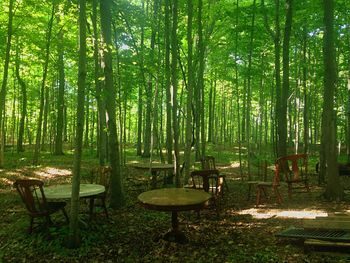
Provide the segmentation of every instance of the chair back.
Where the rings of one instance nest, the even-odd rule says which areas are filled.
[[[23,180],[16,180],[13,185],[17,190],[29,213],[34,216],[43,215],[47,214],[48,210],[47,211],[48,206],[47,205],[46,200],[43,189],[43,182],[39,180],[25,179],[21,179]]]
[[[201,165],[203,170],[216,170],[215,157],[213,156],[203,156],[201,159]]]
[[[307,175],[308,171],[307,172],[308,160],[308,155],[306,154],[293,154],[295,155],[290,155],[278,158],[276,161],[275,166],[275,171],[280,177],[280,174],[284,174],[286,182],[287,181],[299,181],[304,179]]]
[[[192,188],[197,189],[203,189],[204,191],[209,193],[213,195],[213,196],[217,196],[221,193],[222,189],[222,185],[218,170],[196,170],[191,172],[191,174]]]
[[[91,174],[90,183],[94,183],[99,184],[105,186],[105,192],[107,193],[109,189],[110,183],[110,177],[112,168],[109,166],[98,166],[91,169]]]

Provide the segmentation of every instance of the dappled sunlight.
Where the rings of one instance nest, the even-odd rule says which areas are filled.
[[[259,219],[266,219],[275,217],[282,218],[286,218],[307,219],[313,219],[317,217],[327,217],[328,213],[323,210],[307,209],[296,210],[276,209],[269,209],[253,208],[249,208],[251,209],[247,209],[239,211],[238,214],[243,215],[250,215],[254,218]]]
[[[3,185],[12,185],[14,181],[7,178],[0,178],[0,184]]]
[[[40,177],[50,179],[50,178],[54,178],[60,176],[71,176],[72,174],[73,173],[69,170],[65,169],[60,169],[53,167],[46,167],[34,172],[33,173],[33,174]]]

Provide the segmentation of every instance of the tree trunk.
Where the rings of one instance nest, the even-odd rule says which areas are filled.
[[[21,90],[22,97],[21,100],[21,107],[20,120],[18,133],[17,148],[17,153],[22,152],[24,151],[23,142],[24,136],[25,122],[27,114],[27,88],[26,84],[22,78],[21,79],[20,70],[20,69],[19,47],[17,45],[16,54],[16,76],[20,86]]]
[[[54,155],[63,155],[63,142],[64,108],[64,102],[65,82],[64,59],[64,33],[62,28],[58,35],[58,43],[57,47],[58,57],[58,66],[59,82],[57,102],[56,108],[57,112],[56,131],[55,142],[55,146]],[[59,15],[57,18],[59,25],[60,19]]]
[[[80,179],[81,168],[82,148],[83,141],[84,119],[84,102],[85,96],[84,96],[86,81],[86,0],[79,0],[79,48],[78,81],[77,108],[76,130],[75,151],[73,172],[72,185],[71,207],[70,212],[69,242],[68,246],[74,248],[80,246],[79,219],[79,201]]]
[[[303,68],[303,85],[304,105],[304,110],[303,114],[304,128],[303,140],[304,144],[304,150],[303,148],[304,153],[308,153],[309,149],[309,107],[310,107],[308,98],[307,85],[307,75],[308,77],[307,71],[307,67],[308,63],[307,58],[307,32],[306,28],[304,28],[303,37],[303,64],[302,62]]]
[[[106,96],[106,105],[108,117],[108,126],[109,136],[108,138],[110,162],[112,170],[110,179],[111,185],[110,187],[111,191],[111,195],[110,206],[114,209],[120,208],[124,203],[124,197],[122,189],[122,177],[121,172],[119,146],[116,125],[116,104],[115,100],[116,96],[116,92],[113,80],[112,49],[111,26],[111,2],[108,0],[101,0],[100,4],[101,20],[101,25],[104,45],[104,59],[105,65],[104,69]]]
[[[171,72],[172,94],[172,111],[173,123],[172,121],[173,126],[174,146],[174,167],[175,181],[176,187],[180,187],[179,161],[179,147],[178,143],[179,137],[178,127],[177,104],[177,62],[178,54],[177,49],[178,51],[177,37],[178,15],[178,0],[173,0],[173,10],[172,8],[173,15],[173,21],[171,33],[171,57],[172,61],[171,66]]]
[[[94,73],[95,91],[97,104],[98,114],[98,122],[97,129],[98,145],[97,152],[98,150],[99,163],[101,166],[105,165],[106,159],[107,149],[107,143],[106,120],[106,115],[105,96],[102,96],[101,92],[102,88],[101,80],[100,80],[102,76],[101,71],[99,52],[98,38],[97,19],[97,0],[93,0],[92,25],[93,25],[94,49]]]
[[[0,167],[1,169],[4,165],[4,160],[5,140],[5,134],[4,117],[3,117],[5,110],[5,105],[7,89],[8,72],[9,66],[10,57],[11,45],[12,34],[13,20],[13,6],[14,0],[10,0],[9,3],[9,16],[8,21],[7,36],[6,49],[4,65],[3,77],[1,89],[0,94],[0,141],[1,145],[0,150]]]
[[[278,118],[279,122],[278,129],[279,139],[278,150],[279,156],[287,156],[287,110],[289,91],[289,52],[290,36],[292,25],[292,14],[293,0],[286,0],[286,18],[284,34],[283,41],[283,80],[281,94],[281,101],[280,108],[278,112]]]
[[[171,29],[170,20],[170,15],[171,9],[170,0],[165,0],[165,79],[166,101],[166,138],[167,160],[168,163],[172,163],[173,159],[172,152],[173,147],[172,124],[172,117],[171,94],[171,90],[170,67],[170,33]]]
[[[185,170],[184,179],[184,183],[187,183],[187,180],[189,177],[191,162],[191,151],[193,134],[192,131],[192,106],[193,96],[194,76],[192,58],[193,60],[193,42],[192,31],[193,9],[193,5],[192,0],[187,0],[187,16],[188,14],[187,23],[187,44],[188,42],[187,67],[188,81],[187,90],[186,113],[186,132],[185,136],[186,146],[184,156]]]
[[[40,102],[39,115],[37,123],[36,140],[35,149],[33,157],[33,164],[37,166],[41,147],[40,142],[41,144],[42,125],[44,108],[45,104],[45,97],[46,81],[48,69],[50,50],[53,21],[55,13],[55,3],[53,3],[52,8],[51,16],[49,22],[46,42],[45,59],[43,70],[43,76],[41,85],[40,96]]]
[[[334,48],[334,5],[333,0],[323,0],[324,8],[324,37],[323,41],[324,59],[324,99],[322,121],[322,147],[324,150],[324,165],[320,167],[326,168],[325,169],[324,173],[327,179],[327,184],[325,192],[325,197],[330,200],[342,200],[344,195],[343,188],[339,179],[339,173],[337,165],[336,136],[334,105],[334,100],[336,76],[335,51]]]
[[[252,97],[251,92],[252,94],[251,87],[251,76],[252,58],[253,48],[254,34],[255,20],[256,0],[254,0],[253,3],[252,20],[250,36],[249,50],[248,59],[247,88],[247,92],[246,113],[246,117],[245,115],[246,121],[246,137],[247,147],[248,169],[248,176],[252,175],[251,174],[251,147],[250,143],[251,139],[251,98]]]

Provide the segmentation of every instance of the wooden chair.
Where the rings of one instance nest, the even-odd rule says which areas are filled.
[[[211,202],[214,206],[218,215],[219,215],[219,211],[218,200],[222,194],[223,182],[222,176],[221,178],[218,170],[196,170],[191,172],[190,177],[191,175],[192,187],[193,189],[197,189],[202,190],[211,194],[211,198],[210,200]]]
[[[203,156],[201,159],[201,169],[204,170],[217,170],[215,162],[215,157],[213,156]],[[222,178],[223,184],[226,190],[228,191],[229,189],[226,179],[226,174],[222,173],[220,173],[220,177]]]
[[[20,195],[22,200],[27,208],[28,213],[30,217],[30,226],[28,230],[31,234],[33,230],[34,220],[36,218],[45,218],[48,225],[52,223],[50,215],[60,210],[62,211],[68,223],[69,219],[65,209],[66,202],[47,202],[44,192],[43,187],[43,182],[39,180],[34,180],[24,179],[22,180],[16,180],[13,185],[17,190]]]
[[[90,172],[90,183],[94,183],[102,185],[105,187],[105,192],[92,196],[87,197],[89,200],[89,207],[90,217],[92,217],[94,213],[95,202],[95,198],[101,201],[101,205],[104,210],[106,216],[108,219],[108,211],[106,205],[106,200],[109,192],[110,180],[111,170],[112,170],[110,166],[98,166],[93,168],[92,168]]]
[[[292,190],[296,188],[305,188],[307,192],[309,192],[308,175],[308,154],[293,154],[295,155],[290,155],[278,158],[275,163],[275,168],[280,178],[284,174],[284,179],[288,186],[288,195],[290,199],[292,196]]]
[[[274,176],[272,182],[264,181],[257,181],[256,184],[256,206],[259,206],[262,202],[262,198],[268,199],[269,198],[268,194],[267,189],[271,188],[276,198],[277,203],[280,204],[282,203],[282,198],[279,192],[280,178],[280,177],[279,173],[275,171]]]

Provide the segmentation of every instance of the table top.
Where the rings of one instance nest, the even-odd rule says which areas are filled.
[[[170,170],[174,169],[174,165],[173,164],[157,163],[151,163],[153,164],[147,163],[134,163],[132,164],[131,164],[134,168],[141,169],[149,170],[147,169],[156,170]]]
[[[139,202],[146,208],[154,210],[165,211],[182,211],[200,209],[206,206],[211,195],[201,190],[182,188],[162,188],[141,193],[138,197]]]
[[[44,187],[44,191],[46,199],[70,199],[71,197],[72,185],[70,184],[64,184],[60,185],[54,185],[52,186]],[[103,185],[95,184],[80,184],[80,188],[79,195],[80,197],[84,197],[96,195],[105,192],[105,188]]]

